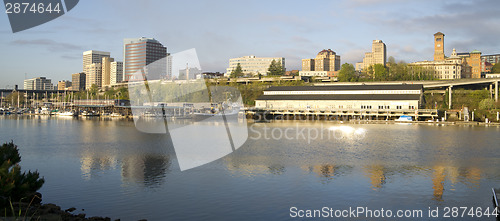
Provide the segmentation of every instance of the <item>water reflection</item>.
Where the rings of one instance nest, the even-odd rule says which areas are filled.
[[[122,179],[124,184],[133,183],[141,183],[148,187],[157,187],[164,183],[166,176],[170,171],[171,161],[169,156],[155,155],[147,155],[145,156],[132,156],[124,158],[121,167],[121,173]]]

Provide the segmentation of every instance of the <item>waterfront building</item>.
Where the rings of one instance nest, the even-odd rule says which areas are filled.
[[[336,71],[340,70],[340,55],[337,55],[333,50],[329,49],[324,49],[317,54],[316,58],[312,59],[302,59],[302,71]]]
[[[83,52],[83,71],[85,74],[85,70],[87,66],[93,63],[101,63],[103,57],[110,57],[110,52],[99,51],[95,50],[91,50]]]
[[[79,73],[72,74],[72,90],[74,91],[78,91],[85,90],[86,84],[86,74],[83,72]]]
[[[472,78],[481,78],[481,52],[476,50],[471,52],[461,53],[457,53],[454,48],[450,57],[446,57],[444,51],[444,34],[440,32],[434,34],[434,61],[421,61],[408,64],[414,67],[422,67],[427,68],[434,71],[434,77],[438,79],[449,79]]]
[[[370,52],[366,52],[362,62],[358,62],[355,67],[356,71],[360,71],[367,70],[367,68],[374,65],[375,64],[381,64],[385,66],[386,66],[387,54],[386,47],[385,43],[382,42],[382,40],[373,40],[372,45],[372,51]]]
[[[240,64],[244,75],[250,75],[254,76],[260,74],[266,76],[270,65],[273,60],[278,63],[285,69],[285,57],[257,57],[253,55],[245,56],[237,58],[233,58],[229,59],[229,66],[226,71],[226,75],[229,76],[234,69],[236,69],[237,65]]]
[[[91,64],[86,66],[85,72],[86,74],[86,89],[89,90],[94,83],[97,87],[101,87],[102,85],[102,63],[93,63]]]
[[[377,112],[404,111],[414,111],[423,106],[423,86],[415,84],[409,85],[404,84],[400,85],[340,85],[318,86],[291,86],[271,87],[265,90],[262,95],[256,101],[256,108],[272,110],[291,110],[314,111],[350,111]]]
[[[117,61],[115,61],[110,63],[110,83],[111,85],[115,85],[122,82],[123,80],[123,62]]]
[[[163,46],[157,39],[142,37],[140,38],[136,38],[124,39],[124,52],[123,69],[124,81],[144,80],[146,78],[153,79],[168,78],[167,73],[167,59],[162,59],[167,57],[167,47]],[[135,73],[143,68],[148,65],[149,65],[145,71],[142,79],[131,79]]]
[[[24,89],[27,90],[54,90],[54,87],[52,83],[51,84],[51,79],[47,79],[46,77],[35,77],[37,78],[28,79],[24,80]]]
[[[57,90],[70,90],[68,89],[72,86],[72,82],[70,81],[64,80],[60,80],[62,81],[58,81],[57,88]]]

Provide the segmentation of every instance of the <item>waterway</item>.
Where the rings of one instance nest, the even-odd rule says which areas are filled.
[[[224,157],[199,167],[181,171],[170,137],[163,134],[148,134],[138,131],[132,121],[94,118],[82,119],[40,116],[0,116],[0,139],[2,143],[12,140],[18,145],[22,158],[21,165],[23,170],[38,170],[46,181],[41,190],[44,203],[54,203],[64,208],[74,207],[88,216],[108,216],[114,219],[129,220],[285,220],[299,214],[294,211],[320,210],[324,207],[340,210],[361,207],[371,210],[398,211],[420,210],[424,220],[428,220],[428,211],[439,208],[439,217],[431,220],[444,219],[447,208],[460,207],[477,208],[493,210],[491,187],[500,188],[500,126],[388,124],[341,124],[334,122],[291,121],[249,124],[248,140],[233,152]],[[184,134],[185,139],[195,139],[197,134]],[[465,219],[478,220],[466,214]],[[480,220],[496,220],[484,216]],[[362,213],[361,220],[365,219],[368,214]]]

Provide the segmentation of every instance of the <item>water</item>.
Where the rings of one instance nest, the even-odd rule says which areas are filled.
[[[343,124],[320,122],[282,122],[254,124],[250,129],[249,138],[245,144],[230,155],[203,166],[181,172],[173,149],[166,135],[145,134],[136,130],[132,121],[120,120],[79,119],[50,117],[0,116],[0,142],[13,140],[19,147],[22,158],[22,170],[38,170],[46,181],[40,191],[43,195],[43,202],[57,204],[64,208],[74,207],[90,216],[108,216],[114,219],[129,220],[147,219],[152,220],[290,220],[290,208],[304,209],[321,209],[327,207],[339,210],[360,207],[376,210],[423,210],[423,220],[428,220],[428,210],[438,207],[440,217],[432,220],[443,219],[445,207],[476,207],[493,209],[491,187],[500,188],[500,127],[412,125],[398,124]],[[495,220],[495,218],[481,217],[485,220]],[[466,215],[466,219],[477,219]],[[332,132],[331,127],[338,129]]]

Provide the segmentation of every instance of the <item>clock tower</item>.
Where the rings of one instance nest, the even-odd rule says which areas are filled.
[[[440,32],[438,32],[434,34],[434,61],[442,61],[445,59],[444,50],[444,34]]]

